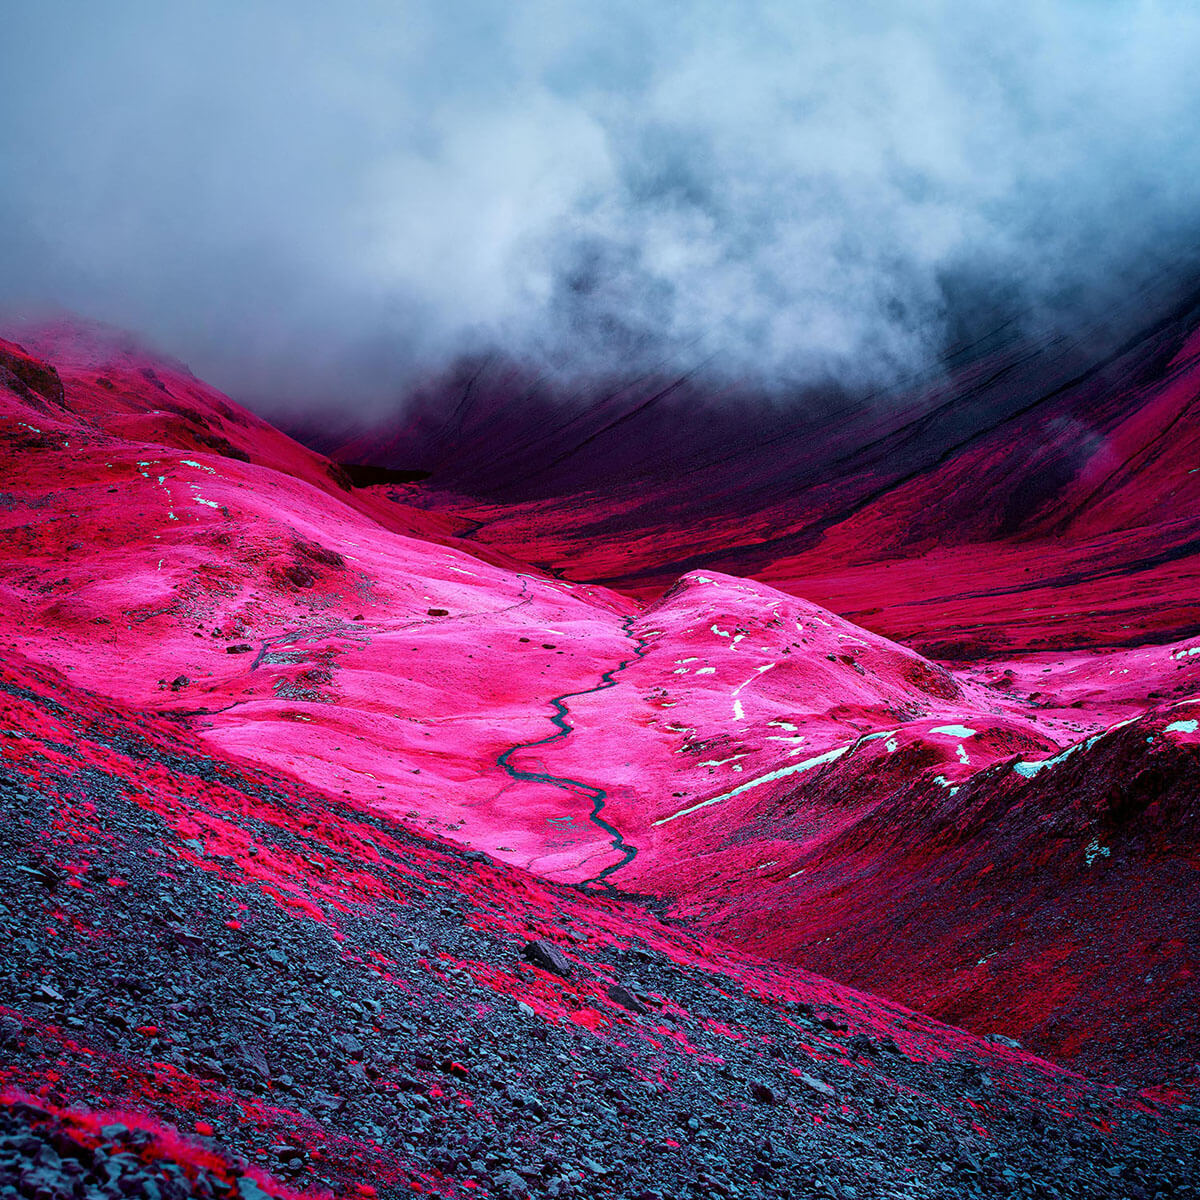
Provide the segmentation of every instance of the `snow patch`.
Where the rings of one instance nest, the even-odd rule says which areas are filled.
[[[754,674],[735,687],[731,694],[737,696],[748,684],[752,682],[765,672],[770,670],[775,667],[778,663],[772,662],[756,668]]]
[[[697,764],[700,767],[714,767],[734,762],[741,758],[745,757],[745,753],[743,752],[721,760],[706,760]]]
[[[754,788],[787,776],[805,771],[822,764],[834,761],[846,753],[851,746],[838,747],[797,764],[781,768],[750,780],[728,792],[708,799],[653,822],[654,826],[660,826],[704,808],[726,801]]]

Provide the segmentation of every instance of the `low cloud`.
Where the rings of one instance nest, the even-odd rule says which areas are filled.
[[[466,354],[497,350],[564,375],[695,368],[771,390],[824,384],[877,389],[937,366],[948,347],[1000,320],[1065,327],[1131,305],[1130,292],[1165,271],[1194,243],[1200,202],[1200,15],[1191,4],[1135,2],[881,3],[402,3],[66,3],[44,0],[8,15],[0,58],[0,301],[21,312],[52,303],[133,329],[235,394],[267,404],[376,412],[396,402],[411,381]]]

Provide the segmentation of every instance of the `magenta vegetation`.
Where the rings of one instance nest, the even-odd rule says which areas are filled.
[[[974,409],[969,398],[1019,357],[998,355],[898,411],[867,410],[766,446],[673,442],[688,470],[632,470],[644,410],[617,399],[591,452],[612,474],[572,487],[565,452],[597,431],[545,425],[540,442],[498,439],[498,399],[461,412],[453,454],[416,418],[381,457],[430,479],[364,484],[191,376],[83,326],[51,327],[0,345],[0,747],[5,985],[0,1004],[0,1170],[44,1172],[44,1196],[153,1180],[160,1196],[292,1194],[491,1196],[1184,1196],[1196,1165],[1197,823],[1200,816],[1200,332],[1180,320],[1133,342],[1099,368]],[[543,481],[505,492],[514,445]]]

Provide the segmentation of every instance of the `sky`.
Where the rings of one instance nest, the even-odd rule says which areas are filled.
[[[499,352],[566,378],[697,369],[776,392],[815,386],[883,389],[938,367],[948,348],[1003,318],[1041,329],[1090,322],[1195,246],[1200,206],[1200,10],[1192,3],[1089,0],[725,3],[434,0],[75,2],[41,0],[9,8],[0,45],[0,305],[10,314],[35,315],[54,305],[131,330],[236,396],[270,410],[386,412],[414,381],[467,355]]]

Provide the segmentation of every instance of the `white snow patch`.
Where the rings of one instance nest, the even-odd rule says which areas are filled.
[[[816,766],[838,759],[849,750],[849,746],[838,747],[797,764],[775,770],[751,780],[726,793],[705,800],[654,822],[654,826],[659,826],[707,807],[720,803],[761,785],[787,776],[808,770]]]
[[[1200,722],[1196,719],[1183,720],[1177,721],[1165,727],[1164,732],[1177,732],[1189,734],[1195,733],[1200,726]]]
[[[931,728],[929,732],[935,734],[941,734],[963,738],[974,736],[977,731],[973,729],[960,724],[951,724]]]
[[[1091,736],[1085,742],[1072,745],[1058,755],[1049,759],[1014,764],[1014,771],[1030,779],[1040,771],[1057,765],[1081,749],[1087,752],[1105,735],[1131,724],[1136,718],[1132,717],[1111,725],[1102,733]]]
[[[1058,765],[1080,749],[1082,745],[1076,744],[1054,757],[1043,760],[1014,763],[1014,770],[1026,778],[1031,778],[1042,770]],[[1097,738],[1091,738],[1086,744],[1086,748],[1090,748]]]
[[[697,764],[700,767],[714,767],[734,762],[741,758],[745,757],[745,753],[743,752],[721,760],[706,760]]]
[[[772,662],[756,668],[755,673],[733,689],[732,695],[736,696],[750,683],[767,671],[775,667],[778,663]]]
[[[1031,778],[1044,769],[1052,766],[1062,759],[1050,759],[1038,761],[1024,761],[1015,763],[1013,768],[1015,772],[1026,778]]]
[[[1087,865],[1090,867],[1098,857],[1110,857],[1111,851],[1109,847],[1100,845],[1097,838],[1093,838],[1085,848],[1084,852]]]

